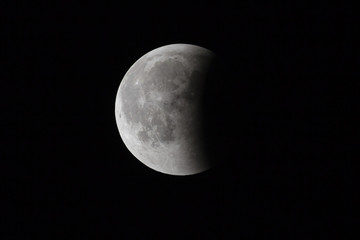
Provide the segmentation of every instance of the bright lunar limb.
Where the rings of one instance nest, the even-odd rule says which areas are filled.
[[[135,62],[127,72],[121,82],[116,96],[115,111],[116,122],[122,139],[128,149],[137,159],[150,168],[163,173],[174,175],[189,175],[199,173],[209,169],[212,165],[207,157],[204,145],[201,109],[204,85],[208,75],[210,66],[214,59],[214,54],[209,50],[198,46],[187,44],[171,44],[150,51]]]

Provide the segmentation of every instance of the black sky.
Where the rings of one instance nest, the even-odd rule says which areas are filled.
[[[142,3],[126,4],[116,1],[58,3],[5,1],[1,7],[4,22],[2,51],[5,57],[5,70],[1,72],[2,110],[1,122],[4,139],[0,155],[4,179],[1,183],[5,199],[4,231],[0,231],[0,239],[22,239],[44,237],[48,239],[209,239],[326,239],[336,235],[345,240],[353,221],[352,210],[354,188],[351,150],[355,148],[353,138],[358,137],[358,130],[352,122],[357,116],[354,97],[359,90],[359,43],[354,7],[346,4],[328,5],[303,2],[287,4],[256,4],[250,1],[239,4],[179,3],[170,2],[166,4]],[[124,74],[137,59],[152,49],[171,43],[188,43],[203,46],[215,52],[225,67],[224,75],[208,90],[213,102],[207,114],[209,121],[211,153],[222,164],[208,172],[184,178],[160,174],[147,168],[133,157],[124,146],[117,129],[114,114],[114,106],[117,89]]]

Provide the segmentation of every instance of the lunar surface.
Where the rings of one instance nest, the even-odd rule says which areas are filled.
[[[134,63],[124,76],[117,93],[115,105],[115,113],[116,121],[121,138],[128,149],[137,159],[150,168],[163,173],[174,175],[189,175],[202,172],[210,168],[211,164],[208,160],[203,142],[201,104],[204,86],[210,66],[214,59],[214,54],[209,50],[198,46],[187,44],[172,44],[155,49],[146,54]]]

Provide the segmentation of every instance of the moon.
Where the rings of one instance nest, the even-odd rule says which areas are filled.
[[[202,104],[204,85],[208,76],[210,67],[215,57],[214,53],[206,48],[189,44],[172,44],[157,48],[147,53],[136,61],[126,73],[121,82],[117,92],[115,104],[115,113],[116,123],[122,140],[129,151],[141,162],[153,170],[170,175],[190,175],[199,173],[210,169],[212,165],[207,156],[204,144]]]

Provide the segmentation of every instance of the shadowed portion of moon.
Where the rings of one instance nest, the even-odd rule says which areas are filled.
[[[200,108],[203,121],[202,124],[202,134],[204,141],[204,146],[208,159],[212,166],[217,166],[224,165],[230,157],[239,154],[240,147],[239,142],[241,136],[238,135],[239,122],[235,120],[244,114],[238,109],[238,105],[234,97],[235,95],[239,95],[240,91],[234,88],[231,84],[230,70],[222,57],[218,55],[212,62],[207,73],[206,82],[203,89],[203,96],[201,100],[201,108]],[[234,95],[235,91],[239,92]]]
[[[204,90],[211,75],[211,71],[216,56],[210,51],[198,46],[186,44],[173,44],[158,48],[146,54],[133,64],[124,77],[121,83],[116,97],[115,112],[116,120],[121,137],[129,151],[139,160],[147,166],[157,171],[174,175],[186,175],[195,174],[209,169],[213,164],[207,153],[204,119]]]

